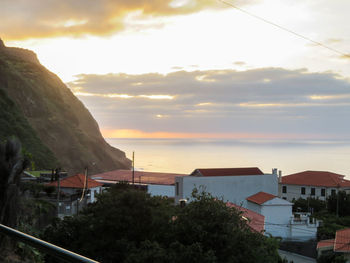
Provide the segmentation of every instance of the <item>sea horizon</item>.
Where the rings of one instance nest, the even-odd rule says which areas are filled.
[[[149,138],[105,138],[108,143],[117,148],[125,152],[128,158],[132,160],[132,153],[135,152],[135,169],[144,171],[178,173],[188,174],[197,168],[258,167],[265,173],[271,173],[272,169],[276,168],[282,171],[282,176],[307,170],[311,170],[328,171],[345,175],[350,180],[350,140],[321,140],[317,139],[313,140],[296,140],[246,139],[205,139],[161,138],[157,139]]]

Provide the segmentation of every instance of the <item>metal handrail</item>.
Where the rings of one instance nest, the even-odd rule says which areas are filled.
[[[75,262],[90,263],[99,263],[99,262],[80,255],[52,244],[19,231],[1,224],[0,225],[0,232],[7,235],[36,248],[50,255],[65,261],[75,263]]]

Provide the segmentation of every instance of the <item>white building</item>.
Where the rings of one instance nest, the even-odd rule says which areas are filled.
[[[142,187],[144,189],[153,196],[158,196],[156,195],[171,197],[175,197],[175,187],[174,185],[176,176],[177,177],[187,176],[184,174],[169,173],[151,172],[138,171],[126,170],[116,170],[94,175],[90,177],[106,186],[111,185],[120,182],[126,182],[131,184],[133,183],[138,186]]]
[[[292,210],[292,206],[293,204],[288,201],[267,193],[259,192],[247,198],[247,208],[264,216],[265,218],[265,234],[292,240],[304,241],[312,239],[316,239],[317,229],[319,222],[314,220],[310,221],[309,214],[302,214],[298,213],[293,215]]]
[[[214,197],[223,198],[223,201],[227,202],[231,202],[241,206],[246,207],[246,198],[258,192],[263,191],[274,195],[278,195],[278,183],[277,172],[270,174],[265,174],[258,168],[254,167],[252,168],[227,168],[205,169],[196,169],[188,176],[176,177],[175,182],[175,202],[177,203],[182,199],[186,199],[190,200],[193,189],[203,187],[205,191],[211,193]]]
[[[336,193],[341,190],[346,190],[350,189],[350,181],[345,179],[344,180],[344,175],[323,171],[305,171],[303,172],[297,173],[285,176],[279,178],[279,196],[284,199],[291,201],[296,200],[300,198],[306,199],[309,197],[313,198],[317,198],[321,200],[326,200],[328,196]]]

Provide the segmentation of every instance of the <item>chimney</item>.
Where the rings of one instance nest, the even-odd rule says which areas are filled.
[[[277,173],[278,169],[277,168],[273,168],[272,170],[272,174],[277,176]]]
[[[278,182],[281,183],[282,179],[281,180],[282,175],[282,171],[280,169],[278,172]]]

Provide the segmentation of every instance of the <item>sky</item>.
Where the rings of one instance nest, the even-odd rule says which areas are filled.
[[[346,0],[283,0],[222,1],[218,0],[56,0],[1,0],[0,18],[0,36],[7,46],[21,47],[35,51],[42,64],[59,76],[90,111],[97,121],[104,136],[110,138],[208,138],[290,140],[350,140],[350,24],[348,13],[350,1]]]

